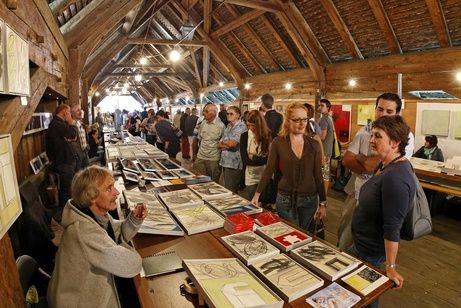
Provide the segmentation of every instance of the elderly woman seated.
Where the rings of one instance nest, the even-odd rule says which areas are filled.
[[[145,205],[141,204],[136,207],[124,221],[114,220],[107,212],[116,208],[116,203],[119,192],[114,186],[114,179],[109,170],[96,166],[90,166],[76,174],[73,180],[71,189],[72,199],[68,201],[64,208],[61,223],[65,230],[57,253],[55,265],[48,289],[48,302],[50,307],[121,307],[122,294],[126,294],[126,290],[120,286],[122,278],[130,278],[135,276],[141,271],[141,256],[129,245],[129,241],[135,236],[143,220],[147,215],[147,209]]]
[[[425,137],[425,144],[418,151],[413,154],[413,157],[421,158],[431,160],[443,162],[444,160],[443,154],[441,149],[437,146],[438,141],[437,136],[434,135],[430,135]]]

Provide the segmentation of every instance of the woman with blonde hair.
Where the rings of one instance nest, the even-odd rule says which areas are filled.
[[[271,144],[270,151],[267,164],[252,200],[257,205],[261,193],[269,181],[276,168],[280,169],[282,176],[278,185],[276,203],[277,211],[280,217],[298,225],[305,230],[313,230],[313,220],[318,221],[326,216],[326,198],[321,169],[322,156],[319,143],[306,135],[306,126],[309,120],[307,108],[301,104],[292,104],[286,109],[281,131]]]
[[[257,184],[259,183],[267,161],[269,153],[269,147],[272,140],[271,132],[266,123],[265,119],[259,111],[253,110],[247,114],[247,123],[248,131],[242,134],[240,140],[240,153],[244,167],[245,173],[245,187],[246,196],[244,197],[252,198],[256,190]],[[262,197],[262,201],[264,204],[264,198]]]

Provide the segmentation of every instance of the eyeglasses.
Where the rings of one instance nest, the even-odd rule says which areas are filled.
[[[229,112],[227,112],[227,115],[235,115],[235,113]]]
[[[289,119],[292,121],[298,124],[303,123],[307,123],[309,119],[307,118],[297,118],[293,119]]]

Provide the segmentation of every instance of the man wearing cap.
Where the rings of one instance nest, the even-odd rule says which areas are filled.
[[[267,124],[272,134],[272,138],[275,138],[277,136],[281,126],[283,122],[283,117],[281,114],[274,110],[272,108],[274,102],[274,98],[269,94],[264,94],[261,98],[261,104],[260,109],[264,112],[264,116]]]

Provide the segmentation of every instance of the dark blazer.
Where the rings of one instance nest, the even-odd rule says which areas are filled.
[[[436,146],[436,148],[432,154],[431,158],[430,159],[431,160],[437,161],[444,162],[444,157],[441,149]],[[424,146],[422,146],[418,151],[413,154],[413,157],[421,158],[425,159],[429,159],[425,154],[424,156]]]

